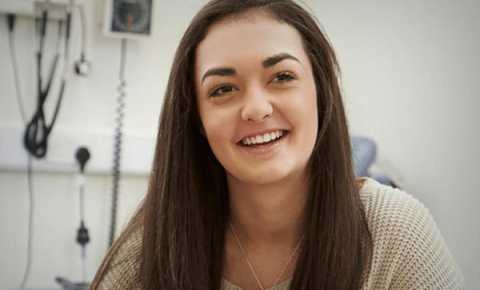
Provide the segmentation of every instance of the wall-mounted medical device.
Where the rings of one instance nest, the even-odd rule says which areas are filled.
[[[68,9],[71,13],[74,8],[78,10],[80,18],[81,40],[81,53],[79,59],[74,64],[74,72],[80,76],[87,76],[91,69],[91,65],[86,56],[86,35],[87,31],[86,22],[87,22],[83,4],[83,0],[0,0],[0,14],[14,15],[17,17],[23,17],[41,19],[43,12],[48,10],[48,21],[55,20],[61,20],[66,18],[65,13]]]
[[[13,14],[22,17],[40,17],[42,12],[47,8],[49,12],[49,19],[60,19],[64,18],[65,14],[65,9],[72,4],[72,0],[0,0],[0,13],[5,14]],[[74,2],[78,5],[81,0],[75,0]]]
[[[105,0],[105,14],[103,26],[104,32],[107,36],[111,36],[121,38],[144,38],[150,36],[152,31],[152,0]]]
[[[120,166],[120,160],[122,156],[123,124],[127,81],[126,83],[125,77],[127,50],[127,39],[142,39],[150,36],[152,32],[152,4],[153,0],[105,0],[105,14],[103,24],[103,30],[105,35],[122,39],[121,40],[120,67],[118,92],[116,116],[115,121],[116,125],[114,139],[114,155],[112,171],[112,193],[111,218],[109,238],[109,247],[113,244],[116,230],[117,208],[121,173]]]

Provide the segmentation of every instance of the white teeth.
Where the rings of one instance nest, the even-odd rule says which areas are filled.
[[[272,141],[272,139],[269,133],[266,133],[263,137],[263,141],[265,142],[269,142],[271,139]]]
[[[283,131],[279,130],[273,132],[262,134],[264,135],[259,135],[252,137],[245,138],[241,141],[243,145],[249,145],[265,143],[272,141],[277,139],[283,135]]]

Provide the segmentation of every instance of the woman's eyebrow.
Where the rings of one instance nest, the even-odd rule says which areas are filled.
[[[290,59],[296,61],[301,64],[301,62],[295,57],[287,53],[280,53],[269,57],[262,61],[262,66],[265,68],[269,68],[286,59]],[[236,70],[234,68],[228,67],[220,67],[216,68],[213,68],[206,71],[202,78],[202,84],[207,77],[216,75],[219,76],[231,76],[236,74]]]
[[[301,64],[301,62],[295,57],[287,53],[281,53],[274,55],[265,59],[262,63],[262,65],[264,68],[268,68],[273,66],[278,63],[286,59],[290,59],[296,61]]]
[[[221,67],[217,68],[213,68],[206,71],[202,78],[202,82],[209,76],[217,75],[220,76],[229,76],[234,75],[236,74],[236,70],[234,68],[224,67]]]

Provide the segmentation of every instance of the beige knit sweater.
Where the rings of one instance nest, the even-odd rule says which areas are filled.
[[[373,179],[367,177],[360,191],[361,199],[365,206],[366,214],[374,244],[372,266],[365,282],[363,289],[387,290],[422,289],[464,289],[462,274],[449,251],[445,242],[439,230],[428,209],[418,200],[406,192],[381,184]],[[139,289],[138,262],[141,243],[141,232],[137,232],[122,246],[107,272],[98,289]],[[222,290],[242,290],[241,288],[224,279]],[[287,280],[268,290],[289,290],[290,280]]]

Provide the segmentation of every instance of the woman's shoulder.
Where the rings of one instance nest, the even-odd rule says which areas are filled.
[[[94,290],[121,289],[141,289],[140,284],[140,268],[142,247],[143,231],[142,225],[130,223],[110,248],[104,258],[95,276],[90,289]]]
[[[367,176],[363,185],[360,191],[360,198],[364,207],[365,215],[372,237],[377,246],[387,243],[394,243],[405,242],[416,243],[419,236],[430,236],[439,230],[429,210],[425,204],[411,194],[403,190],[382,184]]]
[[[363,204],[365,210],[365,214],[369,223],[369,226],[373,227],[377,225],[387,223],[390,225],[396,225],[400,226],[404,223],[416,222],[418,217],[424,215],[429,215],[430,213],[427,207],[418,199],[409,193],[400,189],[379,183],[379,182],[369,177],[363,177],[362,180],[364,181],[363,185],[360,189],[360,198]]]
[[[448,248],[430,211],[425,204],[411,194],[403,190],[382,184],[371,178],[367,177],[360,191],[360,197],[364,206],[365,214],[374,245],[371,270],[369,277],[370,289],[436,289],[463,289],[463,277]]]
[[[405,191],[382,184],[370,177],[366,177],[360,190],[360,198],[364,207],[365,215],[371,235],[377,249],[381,247],[388,247],[392,249],[399,246],[397,243],[411,239],[420,234],[428,234],[421,232],[430,231],[435,227],[433,219],[429,211],[421,201]]]

